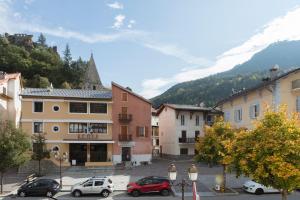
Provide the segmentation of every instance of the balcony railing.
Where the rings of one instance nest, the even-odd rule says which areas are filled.
[[[187,138],[183,137],[185,138],[179,138],[179,143],[195,143],[195,138]]]
[[[128,123],[132,121],[132,114],[119,114],[119,122],[124,123]]]
[[[300,79],[299,79],[292,81],[292,90],[299,90],[300,88]]]
[[[125,134],[127,135],[123,134],[119,134],[119,141],[124,142],[128,141],[132,141],[132,135],[130,134]]]

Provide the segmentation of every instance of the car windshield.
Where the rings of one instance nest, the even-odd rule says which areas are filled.
[[[80,185],[84,185],[85,183],[89,182],[90,179],[89,179],[81,183],[80,184]]]
[[[144,178],[139,180],[136,182],[138,185],[143,185],[146,179]]]

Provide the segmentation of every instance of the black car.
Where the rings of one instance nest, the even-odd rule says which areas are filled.
[[[37,179],[37,180],[27,183],[23,185],[18,189],[17,194],[22,197],[29,196],[44,196],[51,197],[55,195],[60,190],[60,186],[58,182],[52,179]]]

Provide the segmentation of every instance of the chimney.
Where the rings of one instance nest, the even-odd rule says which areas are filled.
[[[6,79],[5,78],[6,73],[4,71],[0,71],[0,80]]]
[[[270,72],[270,79],[273,80],[277,77],[279,71],[279,67],[277,64],[275,65],[269,70]]]
[[[53,87],[52,82],[48,88],[47,86],[47,91],[50,92],[54,91],[53,90]]]

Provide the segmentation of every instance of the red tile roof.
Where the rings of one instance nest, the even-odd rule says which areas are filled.
[[[1,85],[7,82],[11,79],[15,79],[21,76],[21,74],[19,73],[13,73],[11,74],[6,74],[4,79],[1,79],[0,81],[0,85]]]

